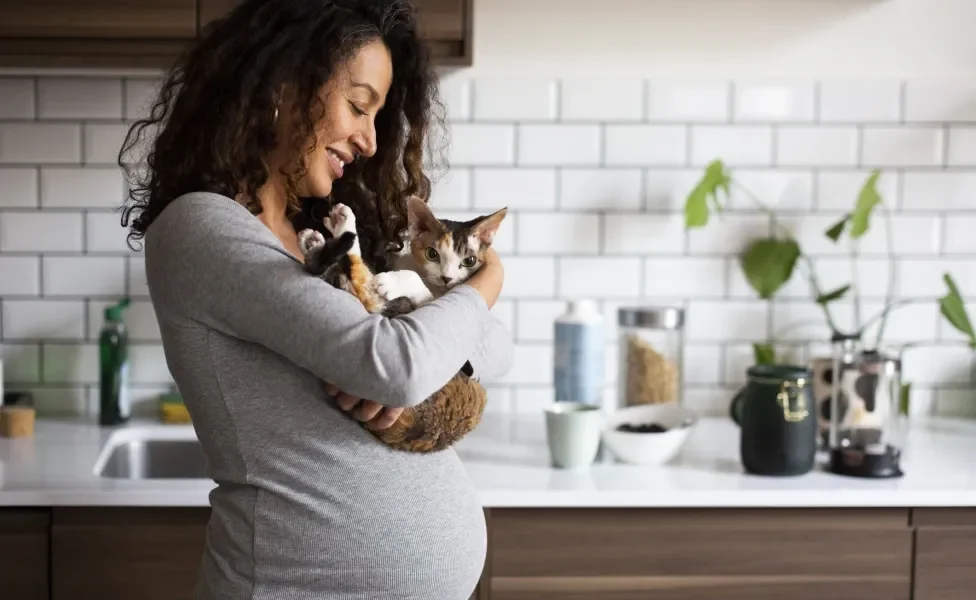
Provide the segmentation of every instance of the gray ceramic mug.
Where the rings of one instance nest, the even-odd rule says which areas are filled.
[[[593,464],[599,448],[604,417],[600,406],[578,402],[560,401],[553,404],[546,408],[546,433],[552,466],[559,468],[578,468]]]

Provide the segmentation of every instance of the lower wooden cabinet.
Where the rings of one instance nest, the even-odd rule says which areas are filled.
[[[487,508],[488,552],[481,581],[470,600],[706,600],[815,600],[968,600],[976,589],[976,509],[785,509]],[[191,600],[204,543],[209,509],[200,508],[60,508],[0,509],[0,598],[16,600],[130,600]]]

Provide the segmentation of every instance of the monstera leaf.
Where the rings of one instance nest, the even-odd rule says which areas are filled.
[[[715,211],[719,212],[724,209],[719,197],[719,191],[723,191],[728,198],[731,179],[722,160],[715,160],[708,164],[703,175],[686,199],[685,210],[686,228],[700,227],[705,226],[708,222],[710,214],[709,202],[710,200]]]

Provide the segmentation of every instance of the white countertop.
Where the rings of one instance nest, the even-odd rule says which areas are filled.
[[[821,466],[805,476],[784,478],[761,477],[744,474],[738,456],[739,429],[726,418],[705,418],[695,427],[680,455],[666,467],[627,466],[606,458],[586,469],[569,471],[549,467],[542,415],[518,416],[486,415],[478,429],[456,447],[486,507],[593,507],[616,506],[657,507],[920,507],[925,506],[976,507],[976,421],[934,419],[914,422],[903,465],[906,475],[898,480],[868,480],[848,478],[824,472]],[[208,494],[214,484],[209,480],[126,480],[98,478],[93,469],[100,450],[113,430],[79,420],[38,419],[34,438],[0,440],[0,506],[208,506]],[[165,429],[173,436],[194,436],[190,426],[131,423]]]

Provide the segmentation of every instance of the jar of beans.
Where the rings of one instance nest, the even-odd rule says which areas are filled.
[[[682,367],[684,344],[684,311],[681,307],[665,306],[643,306],[639,307],[621,307],[618,312],[619,357],[620,371],[618,379],[619,403],[621,407],[645,404],[683,403]]]

